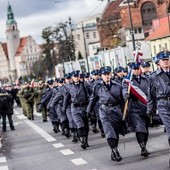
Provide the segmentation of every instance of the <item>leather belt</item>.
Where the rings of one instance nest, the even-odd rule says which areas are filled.
[[[157,99],[159,100],[163,100],[170,101],[170,97],[163,97],[161,98]]]

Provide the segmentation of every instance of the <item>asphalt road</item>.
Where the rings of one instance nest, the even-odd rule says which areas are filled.
[[[158,127],[149,129],[150,135],[147,147],[151,154],[148,158],[144,158],[140,156],[140,149],[136,141],[134,132],[125,136],[125,138],[121,137],[120,138],[119,150],[123,158],[121,162],[117,163],[118,162],[111,161],[110,156],[111,152],[108,146],[105,138],[101,138],[99,133],[95,134],[90,131],[89,139],[89,143],[90,147],[86,150],[82,150],[80,147],[80,143],[75,144],[71,142],[71,139],[68,139],[59,133],[55,134],[52,130],[52,127],[50,121],[44,123],[42,120],[41,114],[36,113],[34,121],[31,121],[22,115],[20,108],[15,108],[15,113],[13,117],[16,130],[14,131],[10,131],[9,126],[7,132],[2,133],[3,140],[0,155],[0,170],[157,170],[170,169],[169,164],[169,147],[166,134],[163,131],[163,126]]]

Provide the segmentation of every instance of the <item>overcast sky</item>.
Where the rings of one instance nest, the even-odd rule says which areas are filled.
[[[10,4],[12,5],[12,9],[14,13],[15,19],[17,21],[18,27],[20,31],[20,37],[30,35],[39,43],[43,42],[42,41],[41,36],[41,32],[45,27],[49,26],[53,26],[57,23],[66,21],[70,15],[72,18],[73,22],[75,22],[82,18],[87,17],[91,12],[91,16],[98,13],[102,11],[105,6],[107,2],[107,0],[102,1],[96,0],[9,0]],[[8,0],[0,0],[0,41],[4,42],[5,40],[6,42],[5,35],[6,25],[7,15],[6,17]],[[98,6],[99,6],[95,11],[94,9]]]

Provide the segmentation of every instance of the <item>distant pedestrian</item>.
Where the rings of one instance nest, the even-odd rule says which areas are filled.
[[[12,131],[15,130],[13,123],[12,117],[13,113],[13,100],[12,96],[6,93],[0,92],[0,114],[2,118],[2,131],[5,132],[6,130],[6,117],[8,117],[9,124]]]

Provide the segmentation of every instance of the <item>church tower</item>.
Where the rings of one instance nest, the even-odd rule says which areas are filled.
[[[9,60],[9,73],[11,81],[15,81],[17,76],[16,67],[15,59],[15,55],[19,47],[20,43],[20,38],[19,31],[17,27],[17,23],[14,18],[14,14],[12,10],[12,8],[9,2],[8,3],[7,10],[7,14],[6,29],[6,33],[7,45]]]

